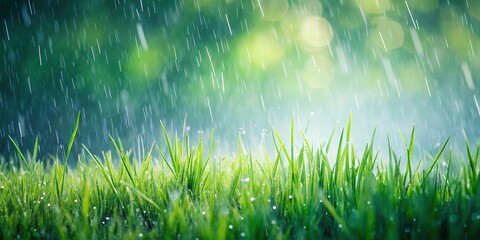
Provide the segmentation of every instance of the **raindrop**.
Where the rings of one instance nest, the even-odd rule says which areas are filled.
[[[269,132],[267,129],[263,129],[262,128],[261,133],[262,138],[267,136]]]
[[[245,135],[246,134],[246,130],[242,128],[240,128],[239,127],[238,132],[240,135]]]

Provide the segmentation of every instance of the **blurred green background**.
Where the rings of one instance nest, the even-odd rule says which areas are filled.
[[[32,146],[35,136],[39,135],[42,154],[59,152],[68,141],[77,111],[83,113],[78,141],[95,151],[109,150],[108,134],[125,139],[126,145],[140,148],[160,139],[160,120],[164,121],[171,131],[190,131],[193,136],[215,128],[218,139],[224,139],[225,146],[234,145],[236,136],[241,133],[252,145],[262,141],[272,126],[286,132],[293,116],[298,125],[304,127],[310,121],[310,132],[327,138],[332,128],[342,126],[352,112],[358,141],[369,138],[374,128],[395,135],[398,130],[407,133],[414,124],[419,130],[419,145],[434,146],[449,136],[462,142],[464,133],[474,141],[480,137],[478,95],[480,68],[480,1],[414,0],[250,0],[87,0],[83,1],[63,0],[0,0],[0,62],[0,152],[7,155],[13,152],[8,135],[18,140],[23,148]]]

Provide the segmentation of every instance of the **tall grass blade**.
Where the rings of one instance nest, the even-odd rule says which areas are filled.
[[[20,149],[17,142],[10,136],[8,136],[10,140],[14,146],[15,149],[18,155],[19,156],[21,161],[25,167],[28,167],[28,163],[24,155]],[[19,165],[22,166],[22,164]]]
[[[422,187],[423,187],[434,167],[440,158],[449,141],[450,137],[444,142],[444,143],[434,159],[432,163],[426,173],[424,177],[423,176]]]
[[[71,152],[72,147],[78,131],[80,120],[81,112],[78,112],[76,119],[75,125],[69,141],[66,153],[66,157],[65,158],[64,163],[68,163],[68,159]]]

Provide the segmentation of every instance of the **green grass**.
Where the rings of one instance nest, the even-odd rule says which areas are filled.
[[[92,154],[84,146],[85,154],[76,156],[76,167],[66,166],[78,127],[78,118],[64,159],[54,156],[41,161],[37,159],[38,141],[36,141],[32,153],[23,154],[14,139],[10,140],[17,152],[7,162],[4,158],[0,166],[0,236],[4,239],[52,238],[57,239],[196,239],[265,239],[308,238],[387,239],[426,238],[473,239],[480,236],[480,187],[478,182],[480,146],[473,147],[466,141],[465,160],[448,148],[448,139],[435,156],[419,158],[428,167],[422,168],[413,153],[415,128],[408,139],[404,139],[407,159],[400,159],[390,146],[387,159],[380,159],[374,147],[374,138],[360,150],[350,142],[351,120],[339,136],[338,148],[331,150],[333,135],[322,145],[314,147],[305,139],[293,139],[294,126],[292,121],[290,145],[286,146],[277,132],[272,129],[271,140],[276,149],[273,155],[247,153],[239,136],[237,155],[213,157],[216,146],[212,132],[207,144],[201,139],[193,146],[188,135],[170,137],[162,124],[164,135],[159,146],[152,145],[146,155],[139,159],[131,158],[131,152],[124,149],[122,142],[110,137],[116,153],[105,152],[100,156]],[[160,155],[159,159],[152,158],[156,150]],[[328,159],[332,151],[336,153],[334,159]],[[294,141],[300,147],[295,149]]]

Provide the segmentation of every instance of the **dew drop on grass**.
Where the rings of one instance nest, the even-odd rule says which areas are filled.
[[[246,130],[242,128],[240,128],[239,127],[238,132],[240,135],[245,135],[246,134]]]
[[[250,182],[250,178],[249,177],[245,177],[241,179],[241,182],[244,183],[249,183]]]
[[[338,224],[338,228],[342,229],[341,228],[343,227],[342,224]]]
[[[201,214],[204,215],[207,213],[204,211],[202,211]]]
[[[276,210],[277,208],[277,206],[275,205],[271,207],[273,208],[271,209]]]
[[[256,201],[255,200],[255,197],[251,197],[250,200],[252,202]]]
[[[405,227],[404,230],[405,233],[410,233],[411,232],[411,228],[407,227]]]
[[[245,232],[241,232],[240,235],[242,238],[246,236]]]
[[[231,230],[233,229],[233,225],[231,224],[227,227]]]
[[[290,195],[287,197],[291,200],[293,197],[294,196]]]
[[[271,220],[271,224],[274,225],[276,225],[277,221],[276,223],[276,220]]]
[[[143,237],[143,234],[141,233],[140,232],[138,236],[141,238]]]
[[[261,135],[262,137],[266,137],[268,134],[269,133],[267,129],[262,129],[261,131]]]

